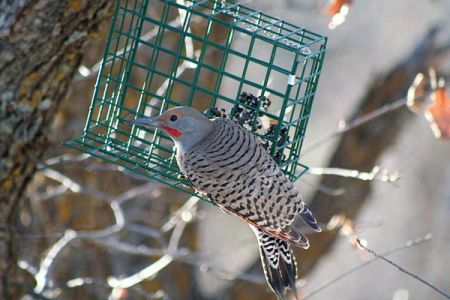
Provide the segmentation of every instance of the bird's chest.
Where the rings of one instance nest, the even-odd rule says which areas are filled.
[[[184,152],[180,151],[177,151],[176,159],[180,170],[183,174],[186,174],[185,161],[185,156]]]
[[[209,184],[204,184],[210,181],[204,177],[202,170],[196,167],[196,155],[192,155],[192,153],[186,153],[180,151],[177,155],[176,159],[180,170],[189,180],[196,191],[202,194],[209,196],[210,192],[208,188]]]

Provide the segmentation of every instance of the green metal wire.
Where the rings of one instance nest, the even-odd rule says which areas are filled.
[[[132,127],[124,124],[124,120],[151,114],[157,114],[170,107],[182,105],[196,105],[198,92],[208,98],[202,106],[227,109],[227,113],[234,113],[241,108],[255,111],[251,129],[262,141],[267,140],[273,145],[269,148],[271,155],[285,155],[279,163],[282,169],[293,182],[307,171],[307,167],[300,163],[300,153],[326,50],[326,37],[232,1],[211,0],[200,1],[196,0],[118,0],[115,10],[102,62],[82,136],[65,143],[66,145],[192,195],[196,195],[187,180],[182,177],[175,161],[175,155],[170,138],[160,131],[148,128]],[[239,95],[243,92],[270,98],[273,103],[268,110],[259,105],[255,107],[239,101]],[[264,119],[275,127],[275,132],[270,136],[257,128],[256,123]],[[215,80],[210,88],[202,84],[202,72],[213,73]],[[182,100],[176,98],[177,87],[188,89]],[[220,55],[216,62],[207,58],[212,48]],[[281,131],[288,127],[289,138],[280,142]],[[233,68],[233,57],[242,61],[237,71]],[[218,31],[224,31],[223,40],[218,40],[213,34]],[[265,70],[265,74],[255,74],[254,66]],[[146,32],[152,32],[154,36],[144,39]],[[189,47],[194,48],[194,54],[188,52]],[[198,195],[206,202],[210,200]],[[261,58],[261,53],[269,56]],[[271,80],[278,83],[272,85]],[[188,72],[191,76],[184,76]]]

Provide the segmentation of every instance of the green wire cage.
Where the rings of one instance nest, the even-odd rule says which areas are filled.
[[[124,167],[134,172],[191,194],[195,195],[188,181],[181,175],[176,163],[173,144],[163,131],[127,125],[125,120],[158,114],[171,107],[183,105],[192,106],[211,116],[231,118],[255,133],[291,180],[295,182],[307,169],[298,160],[326,49],[326,37],[252,9],[234,1],[214,0],[199,1],[175,0],[118,0],[84,131],[81,136],[64,144],[83,152]]]

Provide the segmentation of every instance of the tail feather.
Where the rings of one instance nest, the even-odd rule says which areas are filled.
[[[291,226],[287,226],[283,228],[279,232],[278,236],[285,240],[292,242],[295,245],[299,247],[304,249],[308,249],[310,245],[309,246],[309,241],[307,237],[293,227]]]
[[[295,257],[291,248],[288,242],[278,239],[278,246],[281,258],[280,262],[283,269],[283,271],[279,273],[283,274],[284,282],[284,286],[290,288],[293,294],[297,297],[296,283],[297,279],[297,263]]]
[[[300,214],[305,223],[316,232],[321,232],[321,229],[317,223],[317,221],[316,219],[310,210],[305,206],[304,206],[302,210],[301,209]]]
[[[297,299],[296,283],[297,275],[297,264],[291,248],[287,242],[277,238],[255,228],[253,228],[257,236],[260,248],[260,254],[263,268],[266,279],[270,287],[279,299],[286,299],[286,289],[290,289]]]

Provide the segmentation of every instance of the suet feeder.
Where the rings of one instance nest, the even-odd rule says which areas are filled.
[[[318,83],[326,48],[326,37],[247,7],[238,2],[219,0],[194,1],[180,0],[118,0],[116,6],[83,135],[64,144],[185,192],[195,195],[188,182],[181,174],[177,166],[173,145],[169,137],[159,130],[127,125],[125,120],[158,114],[171,107],[185,105],[194,107],[212,116],[232,118],[255,133],[292,181],[298,179],[307,169],[299,161],[300,152]]]

